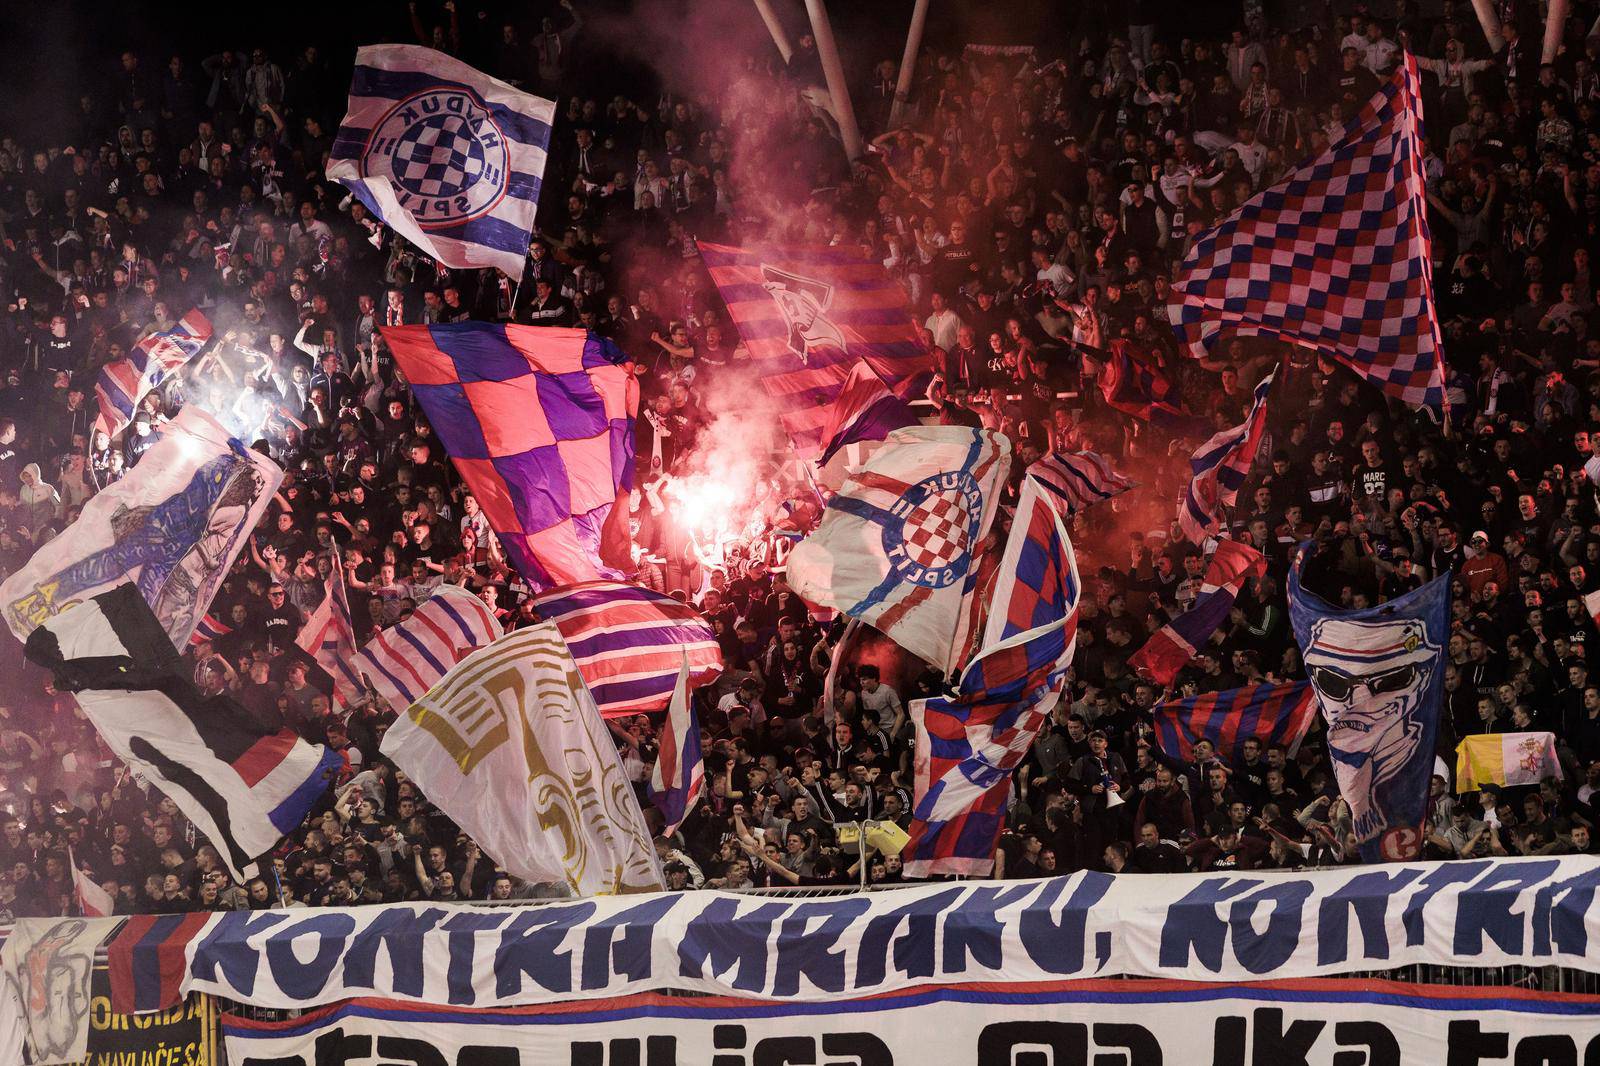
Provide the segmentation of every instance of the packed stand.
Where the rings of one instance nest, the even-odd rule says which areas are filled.
[[[874,149],[854,167],[801,91],[821,79],[809,37],[790,64],[743,63],[715,98],[562,97],[535,242],[522,283],[425,261],[321,175],[344,95],[321,54],[133,55],[85,90],[80,125],[40,144],[0,140],[6,308],[0,339],[0,564],[9,573],[100,489],[132,470],[180,403],[199,402],[289,470],[283,489],[212,609],[229,632],[192,651],[198,682],[341,752],[346,764],[323,809],[279,848],[274,875],[238,886],[169,800],[141,788],[8,640],[0,721],[0,906],[17,916],[76,911],[68,853],[114,893],[119,913],[528,896],[377,752],[394,710],[375,701],[338,709],[283,654],[320,596],[327,567],[342,566],[360,636],[405,617],[440,581],[466,585],[512,629],[538,616],[394,366],[376,327],[473,319],[585,327],[617,338],[641,378],[636,525],[641,581],[693,598],[720,635],[727,672],[699,696],[708,792],[676,837],[657,841],[671,889],[898,881],[899,859],[873,855],[864,874],[839,827],[878,819],[909,824],[913,789],[910,702],[940,690],[944,680],[891,655],[839,672],[834,709],[821,704],[840,624],[819,625],[781,581],[781,552],[818,520],[818,497],[781,453],[762,468],[760,507],[713,564],[674,518],[672,479],[717,444],[718,413],[760,389],[742,369],[738,336],[697,258],[692,241],[830,243],[881,260],[903,284],[942,370],[928,397],[930,418],[1000,430],[1016,445],[1012,494],[1026,462],[1052,448],[1094,448],[1140,480],[1141,489],[1079,517],[1073,531],[1086,587],[1070,686],[1020,772],[995,876],[1293,867],[1357,861],[1318,726],[1296,755],[1257,745],[1231,766],[1202,746],[1182,765],[1154,747],[1150,709],[1162,699],[1303,675],[1282,597],[1290,550],[1306,536],[1322,544],[1307,583],[1344,607],[1400,595],[1447,568],[1457,574],[1440,758],[1466,734],[1543,728],[1558,735],[1566,779],[1457,797],[1437,778],[1427,856],[1594,852],[1592,799],[1600,780],[1600,638],[1582,597],[1600,586],[1600,513],[1584,468],[1600,418],[1600,331],[1590,338],[1600,203],[1600,80],[1580,3],[1554,68],[1537,65],[1538,26],[1511,18],[1493,59],[1470,12],[1398,25],[1356,15],[1289,30],[1252,17],[1218,39],[1169,40],[1160,26],[1086,26],[1065,57],[939,41],[921,56],[906,126],[889,129],[893,62],[853,90]],[[1305,155],[1317,152],[1391,71],[1405,42],[1423,59],[1439,306],[1449,353],[1452,431],[1385,400],[1348,371],[1266,342],[1237,340],[1206,361],[1180,356],[1166,318],[1167,281],[1194,238]],[[1269,453],[1242,494],[1231,531],[1271,561],[1169,693],[1131,674],[1127,657],[1197,594],[1205,556],[1177,532],[1171,509],[1197,436],[1175,439],[1101,401],[1092,354],[1121,337],[1166,371],[1211,430],[1238,424],[1264,371],[1282,358]],[[578,10],[464,42],[454,6],[412,5],[414,36],[533,91],[556,93],[584,22]],[[95,371],[197,306],[217,325],[217,341],[114,439],[95,432]],[[659,724],[643,716],[612,723],[628,774],[643,790]]]

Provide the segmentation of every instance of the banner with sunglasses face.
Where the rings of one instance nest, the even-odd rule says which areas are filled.
[[[1341,793],[1349,806],[1364,861],[1405,861],[1419,856],[1443,689],[1444,651],[1448,635],[1450,574],[1444,574],[1406,596],[1359,610],[1340,610],[1300,586],[1300,568],[1313,546],[1302,543],[1290,572],[1288,594],[1291,623],[1328,729],[1328,747]]]

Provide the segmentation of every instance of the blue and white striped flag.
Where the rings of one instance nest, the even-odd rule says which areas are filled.
[[[345,186],[383,222],[441,263],[454,268],[495,267],[520,280],[530,239],[554,119],[555,103],[517,90],[443,53],[412,45],[376,45],[358,49],[347,114],[335,137],[326,174]]]

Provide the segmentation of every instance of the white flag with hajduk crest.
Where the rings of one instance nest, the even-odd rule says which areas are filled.
[[[664,883],[648,826],[603,719],[558,629],[547,622],[510,634],[461,661],[393,724],[385,736],[381,749],[445,813],[512,874],[530,881],[566,883],[580,896],[662,890]]]

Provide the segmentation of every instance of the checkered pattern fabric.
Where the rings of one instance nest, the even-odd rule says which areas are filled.
[[[396,146],[393,163],[395,178],[406,189],[424,197],[455,196],[483,173],[485,162],[481,145],[465,128],[461,117],[451,114],[439,114],[419,122],[407,131],[407,136]]]
[[[911,707],[917,735],[914,819],[903,855],[907,876],[924,877],[939,874],[986,875],[992,871],[994,851],[1003,822],[1014,770],[1022,761],[1059,698],[1075,648],[1080,585],[1075,556],[1055,494],[1034,477],[1029,470],[999,569],[980,651],[961,674],[956,697],[916,701]]]
[[[1166,374],[1134,353],[1132,346],[1126,340],[1113,340],[1106,351],[1083,345],[1077,346],[1085,355],[1099,364],[1098,385],[1108,406],[1175,434],[1185,433],[1193,429],[1201,421],[1185,412],[1178,398],[1176,386]]]
[[[829,442],[822,437],[832,403],[839,397],[857,361],[864,361],[884,384],[903,398],[920,393],[933,369],[932,356],[920,341],[902,290],[879,263],[836,249],[796,247],[745,249],[701,242],[698,248],[769,395],[779,404],[786,432],[802,455],[814,458]]]
[[[381,331],[446,450],[477,499],[517,572],[540,588],[618,576],[601,561],[603,539],[607,557],[622,563],[627,556],[626,497],[633,487],[634,453],[632,425],[638,398],[636,381],[619,365],[625,358],[611,341],[583,330],[465,322],[453,324],[383,327]]]
[[[908,513],[906,539],[907,555],[918,565],[929,567],[944,566],[965,555],[969,548],[966,528],[969,518],[963,499],[955,493],[944,492],[933,495]]]
[[[1275,337],[1337,359],[1412,406],[1442,407],[1444,400],[1440,334],[1434,304],[1430,236],[1425,213],[1421,105],[1415,59],[1408,52],[1389,83],[1347,125],[1343,136],[1323,153],[1249,201],[1193,245],[1173,286],[1168,314],[1181,341],[1199,356],[1224,331]]]
[[[95,388],[101,414],[95,427],[114,436],[132,421],[139,401],[202,350],[212,335],[212,324],[199,310],[191,310],[169,331],[154,333],[140,340],[126,357],[108,364],[99,371]]]
[[[1192,477],[1178,511],[1179,524],[1186,536],[1196,544],[1201,544],[1221,527],[1224,508],[1232,508],[1258,454],[1266,431],[1267,400],[1275,375],[1275,369],[1256,386],[1252,407],[1244,422],[1237,426],[1217,433],[1191,456]]]

